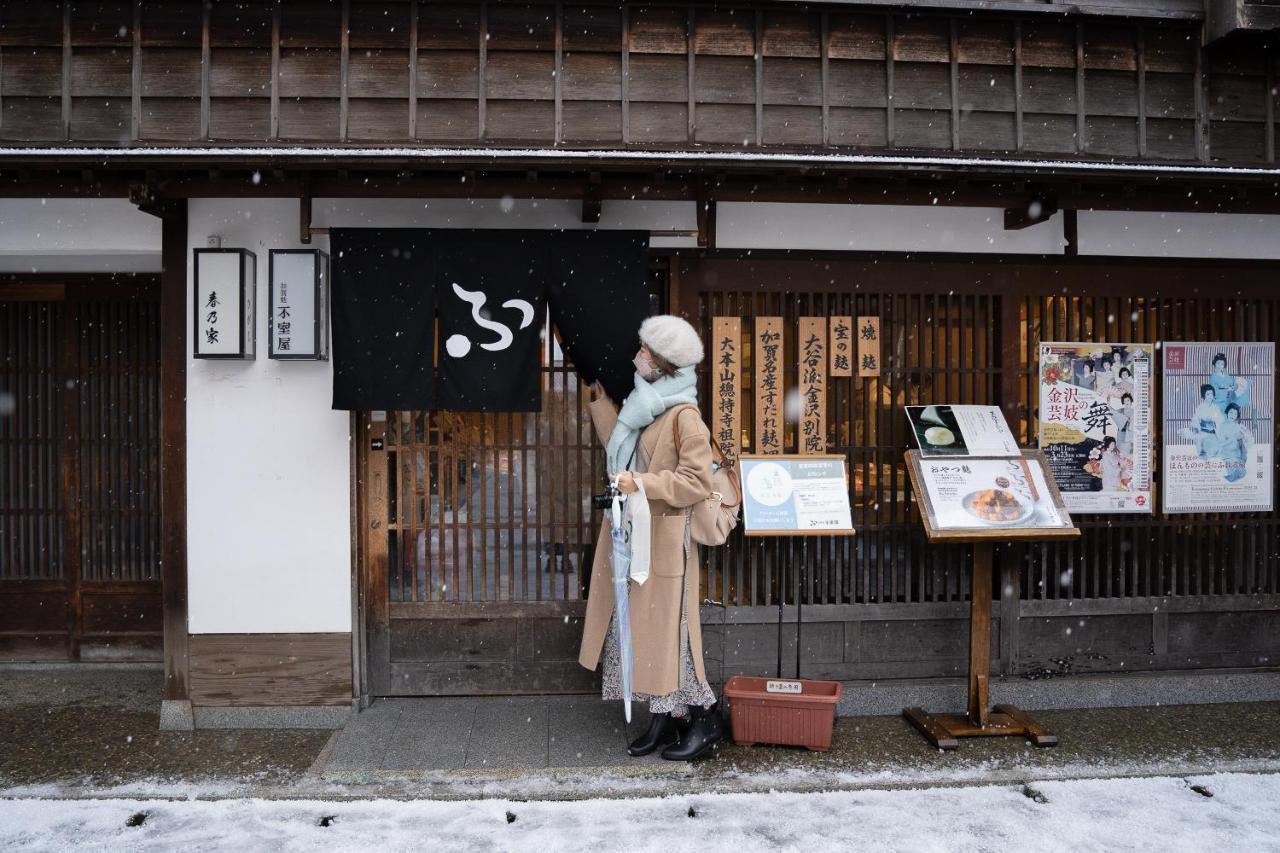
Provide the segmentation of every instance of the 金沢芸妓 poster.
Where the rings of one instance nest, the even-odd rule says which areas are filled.
[[[1151,442],[1152,410],[1152,346],[1148,344],[1041,342],[1039,361],[1040,398],[1038,444],[1045,454],[1068,509],[1074,512],[1152,512]]]

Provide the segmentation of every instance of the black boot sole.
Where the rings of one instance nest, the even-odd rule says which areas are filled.
[[[710,741],[688,756],[669,756],[664,753],[661,757],[666,760],[675,761],[682,761],[689,762],[694,761],[710,752],[720,749],[724,742],[723,736],[713,741]]]
[[[656,744],[651,748],[644,750],[634,750],[630,745],[627,749],[628,755],[632,757],[643,757],[651,754],[661,749],[664,749],[674,744],[679,742],[679,735],[669,740],[664,740]]]

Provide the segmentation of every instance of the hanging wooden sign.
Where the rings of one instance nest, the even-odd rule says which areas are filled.
[[[782,415],[782,405],[784,397],[785,355],[783,344],[783,317],[756,317],[754,324],[753,362],[755,374],[755,451],[761,454],[781,454],[784,434]]]
[[[857,359],[858,367],[857,374],[860,378],[880,376],[881,370],[880,318],[875,316],[859,316],[857,322]]]
[[[853,345],[854,326],[852,316],[834,316],[830,318],[829,333],[830,366],[829,375],[833,377],[848,377],[852,375],[852,366],[854,354]]]
[[[828,355],[827,336],[827,319],[823,317],[800,317],[799,322],[798,350],[799,354],[800,428],[798,443],[800,454],[816,454],[825,452],[826,432],[825,416],[826,412],[826,384]]]
[[[712,432],[722,451],[736,457],[741,449],[741,365],[742,323],[739,317],[713,317],[712,322],[713,359],[712,372],[712,413],[711,420]]]

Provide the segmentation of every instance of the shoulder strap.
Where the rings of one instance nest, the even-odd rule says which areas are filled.
[[[680,414],[686,410],[690,410],[698,411],[697,407],[690,404],[686,404],[674,412],[672,416],[673,424],[673,435],[677,456],[679,455],[681,444],[680,436],[679,419]],[[714,436],[709,436],[713,457],[713,461],[717,464],[723,466],[726,456]]]

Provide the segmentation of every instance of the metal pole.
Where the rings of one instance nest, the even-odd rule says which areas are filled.
[[[796,646],[796,664],[795,677],[798,681],[801,677],[801,659],[802,607],[803,599],[807,585],[808,546],[810,537],[805,536],[802,541],[802,556],[800,582],[800,587],[797,591],[796,599],[797,615]]]

